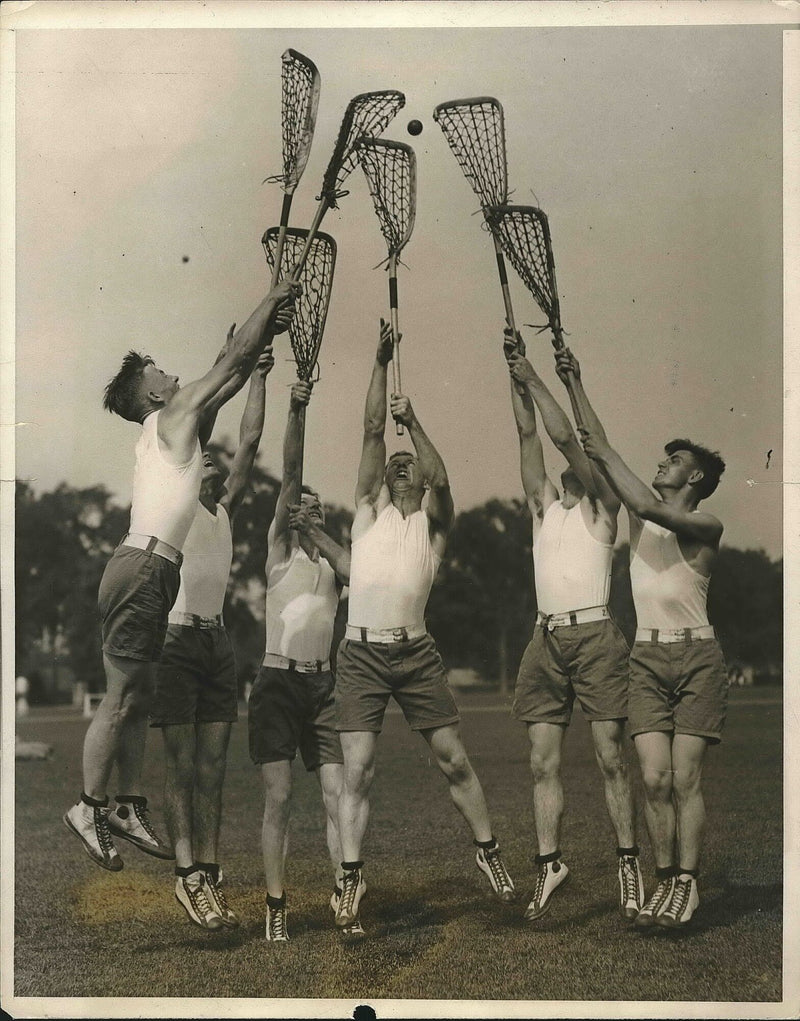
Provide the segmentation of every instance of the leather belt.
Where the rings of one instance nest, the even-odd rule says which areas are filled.
[[[371,629],[348,624],[346,627],[345,638],[369,643],[384,644],[392,644],[411,640],[427,634],[427,630],[424,624],[411,627],[404,627],[385,629]]]
[[[263,661],[263,666],[274,667],[304,673],[317,673],[330,672],[330,660],[300,661],[282,656],[277,654],[265,653]]]
[[[153,552],[180,567],[183,560],[182,553],[170,545],[156,537],[133,533],[128,533],[123,539],[121,545],[127,546]]]
[[[638,644],[642,642],[653,644],[688,642],[714,639],[716,635],[713,626],[709,624],[692,628],[670,629],[659,629],[637,628],[635,640]]]
[[[610,612],[606,606],[595,606],[567,612],[547,615],[542,613],[538,614],[539,624],[551,631],[555,628],[573,626],[584,623],[598,621],[604,619],[610,619]]]
[[[169,613],[168,623],[182,626],[203,629],[214,629],[225,630],[222,614],[211,617],[204,617],[194,614],[177,611],[173,611]]]

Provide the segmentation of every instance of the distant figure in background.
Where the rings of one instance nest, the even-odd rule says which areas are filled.
[[[533,552],[538,621],[520,665],[512,714],[527,725],[531,751],[534,817],[539,848],[537,882],[524,918],[532,922],[549,911],[552,897],[570,873],[560,854],[560,834],[565,797],[560,774],[564,738],[576,697],[590,726],[597,760],[603,778],[606,804],[616,838],[619,909],[624,918],[634,920],[642,906],[644,894],[635,835],[635,809],[623,744],[628,694],[628,646],[608,609],[612,559],[620,500],[583,451],[568,418],[520,349],[522,339],[507,327],[503,343],[512,380],[523,389],[521,394],[512,382],[511,398],[519,436],[522,483],[533,521]],[[546,473],[534,406],[538,408],[548,435],[569,465],[560,478],[565,491],[561,498]]]
[[[240,427],[239,442],[228,476],[204,450],[202,479],[196,513],[183,548],[180,590],[169,614],[167,634],[158,670],[150,726],[162,728],[165,753],[165,815],[176,858],[175,896],[195,924],[209,931],[240,924],[221,888],[222,873],[218,857],[223,785],[231,725],[238,717],[238,687],[233,649],[223,621],[223,608],[233,555],[231,525],[245,494],[263,430],[266,398],[266,379],[275,364],[271,345],[260,356],[253,372]],[[277,313],[277,324],[286,313]]]
[[[15,685],[15,716],[20,717],[27,716],[29,712],[28,696],[30,687],[29,682],[27,677],[21,675],[16,678]]]
[[[244,385],[274,331],[277,311],[301,292],[299,286],[286,280],[275,286],[223,350],[215,365],[199,380],[179,389],[178,379],[157,368],[150,357],[131,351],[105,389],[104,408],[143,427],[136,449],[130,528],[104,570],[98,598],[102,627],[106,692],[86,733],[83,752],[83,791],[78,801],[62,818],[92,860],[105,869],[118,872],[124,865],[113,843],[112,832],[158,858],[174,859],[174,851],[155,833],[140,786],[149,711],[156,671],[166,633],[168,615],[179,590],[182,548],[195,516],[202,475],[201,437],[218,409]],[[118,770],[117,808],[109,812],[107,786],[115,762]]]
[[[698,510],[699,503],[715,491],[726,466],[719,454],[683,438],[669,442],[651,485],[658,495],[636,476],[609,443],[602,425],[594,415],[581,434],[585,451],[600,468],[628,510],[630,522],[631,586],[637,617],[636,637],[630,659],[629,722],[644,780],[646,817],[656,866],[656,889],[637,917],[636,927],[681,928],[688,924],[699,904],[697,881],[706,811],[701,788],[702,767],[708,746],[720,740],[726,713],[728,686],[723,655],[707,615],[707,593],[724,526],[715,516]],[[561,379],[572,373],[580,385],[580,367],[567,348],[556,356]]]

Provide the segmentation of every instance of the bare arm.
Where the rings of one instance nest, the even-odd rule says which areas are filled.
[[[372,372],[365,405],[363,442],[356,489],[356,506],[366,499],[374,503],[378,496],[383,482],[386,455],[385,434],[387,403],[386,397],[387,379],[387,367],[392,355],[392,335],[390,325],[381,319],[379,344]]]
[[[402,395],[392,395],[391,410],[393,417],[407,427],[418,458],[420,469],[430,488],[428,497],[427,514],[431,524],[432,535],[439,535],[445,541],[453,522],[454,508],[447,472],[442,458],[423,429],[414,411],[408,398]],[[441,555],[444,548],[436,551]]]
[[[288,509],[288,524],[289,528],[305,534],[319,550],[321,555],[331,564],[341,585],[349,585],[351,559],[350,552],[340,545],[318,524],[313,521],[309,516],[306,508],[301,505],[291,505]]]
[[[298,380],[292,387],[286,429],[284,436],[282,478],[273,522],[270,530],[271,536],[268,558],[268,567],[274,563],[282,563],[289,556],[291,541],[291,527],[289,523],[289,506],[300,504],[303,413],[310,399],[312,384]]]
[[[274,366],[273,350],[270,344],[260,356],[251,377],[247,400],[240,424],[239,443],[232,462],[230,474],[226,484],[226,492],[221,501],[232,520],[238,510],[244,496],[263,431],[266,401],[266,378]]]

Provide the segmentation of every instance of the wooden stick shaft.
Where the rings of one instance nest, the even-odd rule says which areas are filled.
[[[299,426],[299,493],[302,493],[304,458],[304,445],[305,435],[306,413],[307,408],[304,404],[299,410],[298,418]],[[298,496],[299,501],[302,502],[301,497]]]
[[[397,273],[397,253],[390,253],[389,260],[389,270],[390,319],[393,345],[392,369],[393,375],[393,392],[397,394],[402,393],[399,354],[399,327],[398,304]],[[402,423],[396,422],[396,431],[398,436],[402,436],[405,432]]]
[[[306,238],[305,244],[294,270],[293,277],[295,281],[299,281],[301,272],[310,251],[311,246],[325,214],[330,206],[330,199],[324,195],[320,202],[311,227]]]
[[[567,389],[576,423],[580,428],[585,425],[583,418],[574,390],[574,376],[570,372],[567,378]],[[552,324],[553,338],[552,343],[555,350],[559,351],[564,349],[563,330],[559,322]]]
[[[492,236],[494,244],[498,271],[500,280],[505,309],[507,323],[516,335],[516,329],[505,262],[500,242],[496,234],[492,231]],[[525,393],[525,387],[516,381],[514,385],[517,393],[521,395]]]
[[[271,288],[275,287],[279,281],[282,256],[286,235],[286,230],[289,220],[289,214],[293,197],[293,192],[284,194],[278,235],[276,245],[273,270],[271,282]]]

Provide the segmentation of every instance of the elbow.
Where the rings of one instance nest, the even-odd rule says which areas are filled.
[[[571,431],[559,431],[551,436],[553,442],[556,447],[561,453],[565,453],[568,448],[570,447],[574,437]]]
[[[377,418],[366,417],[364,421],[364,436],[370,438],[379,438],[384,435],[385,427],[385,421]]]

